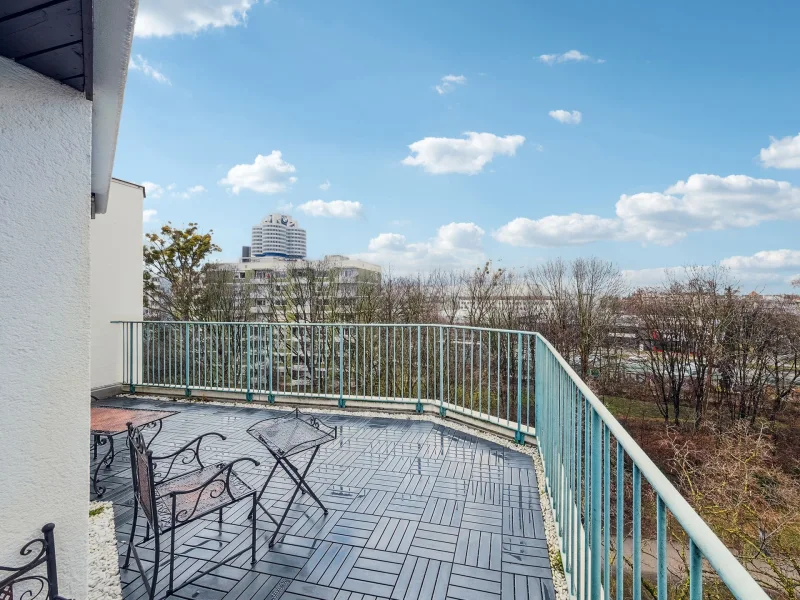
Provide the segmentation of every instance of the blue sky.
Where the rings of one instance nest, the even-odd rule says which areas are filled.
[[[724,262],[746,288],[789,291],[788,280],[800,273],[797,227],[800,211],[800,48],[798,3],[675,2],[663,3],[617,2],[612,6],[589,3],[410,1],[393,2],[290,0],[141,0],[115,165],[115,176],[148,185],[146,229],[192,221],[214,232],[225,258],[234,259],[249,240],[251,226],[272,211],[290,212],[307,230],[311,257],[335,253],[357,255],[404,273],[437,267],[468,268],[488,259],[503,267],[524,269],[550,257],[598,256],[616,262],[635,283],[656,283],[666,267]]]

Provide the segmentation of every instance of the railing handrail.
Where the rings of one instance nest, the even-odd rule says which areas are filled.
[[[576,386],[639,469],[672,514],[681,525],[689,538],[693,541],[729,589],[740,598],[769,600],[768,596],[733,554],[710,528],[603,404],[568,363],[543,335],[535,334],[547,347]]]
[[[231,322],[219,321],[159,321],[137,320],[111,320],[110,324],[165,324],[180,325],[184,324],[197,325],[233,325],[244,326],[248,325],[257,326],[278,326],[309,327],[313,326],[344,327],[436,327],[466,330],[478,330],[496,333],[521,334],[530,336],[539,334],[533,331],[493,328],[477,326],[441,323],[365,323],[343,322],[285,322],[263,321],[235,321]]]

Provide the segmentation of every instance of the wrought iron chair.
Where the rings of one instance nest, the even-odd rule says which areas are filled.
[[[149,449],[140,429],[128,423],[128,437],[134,494],[134,516],[123,569],[128,569],[132,553],[150,599],[155,599],[161,556],[161,536],[170,534],[168,596],[217,568],[233,561],[247,552],[251,552],[251,564],[256,563],[256,519],[252,519],[251,546],[229,556],[220,562],[208,561],[214,566],[199,572],[175,589],[174,584],[175,530],[179,527],[215,512],[219,512],[219,523],[222,524],[222,509],[250,497],[253,511],[257,507],[256,492],[235,473],[234,464],[248,462],[258,467],[258,462],[250,458],[240,458],[229,463],[217,463],[206,467],[200,456],[200,445],[204,438],[215,437],[225,441],[225,436],[214,432],[201,435],[173,453],[156,457]],[[147,541],[151,527],[154,535],[155,556],[152,575],[149,582],[134,543],[139,507],[146,518],[148,531],[145,537]],[[197,463],[198,468],[169,477],[176,465],[187,466]],[[156,469],[163,464],[167,465],[165,469]]]
[[[0,566],[0,600],[67,600],[58,594],[58,584],[54,535],[54,524],[48,523],[42,529],[42,537],[30,541],[22,547],[19,552],[20,556],[27,558],[28,562],[21,566],[13,567]],[[40,565],[45,565],[45,575],[35,572]]]

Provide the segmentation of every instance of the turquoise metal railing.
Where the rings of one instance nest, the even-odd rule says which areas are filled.
[[[687,583],[689,600],[703,598],[703,580],[717,576],[736,599],[759,600],[768,596],[546,339],[530,332],[447,325],[154,322],[119,322],[122,329],[123,382],[133,392],[137,387],[182,389],[187,396],[197,392],[234,392],[251,399],[264,395],[270,403],[278,397],[311,397],[335,399],[342,408],[351,400],[407,406],[421,413],[425,406],[436,406],[442,416],[455,412],[507,430],[521,443],[535,434],[544,464],[547,490],[555,515],[562,560],[570,595],[576,599],[641,600],[644,585],[651,596],[664,599],[675,580]],[[676,543],[686,543],[686,573],[675,573]],[[668,539],[669,515],[680,528]],[[653,554],[649,564],[643,564],[643,554]],[[642,492],[643,479],[649,485],[650,493]],[[655,515],[645,511],[650,503]],[[648,527],[643,540],[643,520]]]

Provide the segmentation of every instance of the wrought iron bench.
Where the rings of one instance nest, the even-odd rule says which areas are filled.
[[[215,512],[219,512],[219,523],[222,524],[222,508],[250,498],[253,511],[257,505],[255,491],[237,475],[233,468],[235,464],[248,462],[258,467],[258,462],[250,458],[240,458],[228,463],[204,464],[199,453],[202,439],[213,437],[225,440],[225,436],[218,433],[204,433],[173,453],[162,456],[153,456],[139,428],[128,424],[128,437],[134,493],[133,521],[123,569],[128,569],[132,553],[150,600],[155,597],[161,557],[161,535],[170,534],[168,596],[219,567],[230,563],[247,552],[251,552],[251,564],[256,563],[256,519],[252,520],[251,545],[218,562],[208,561],[214,566],[200,571],[175,589],[174,582],[175,532],[177,528]],[[153,530],[155,551],[153,571],[149,582],[134,543],[139,507],[143,513],[148,525]],[[174,467],[190,465],[195,462],[199,467],[190,471],[170,476]],[[162,463],[167,465],[164,470],[156,470]]]
[[[21,548],[19,555],[29,560],[24,565],[17,567],[0,566],[0,600],[67,600],[58,594],[58,585],[54,536],[54,524],[48,523],[41,529],[43,537],[31,540]],[[45,574],[35,572],[41,565],[45,565]]]

